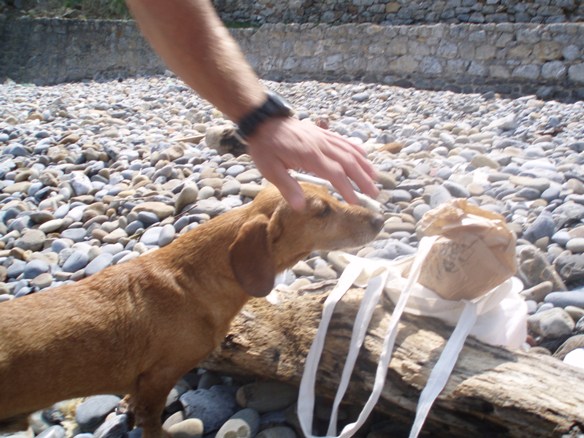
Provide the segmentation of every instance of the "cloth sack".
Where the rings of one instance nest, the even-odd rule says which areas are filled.
[[[305,363],[305,367],[299,390],[298,417],[305,437],[312,438],[312,423],[315,399],[314,390],[318,363],[323,350],[326,332],[336,304],[353,285],[366,288],[355,321],[348,353],[334,401],[326,437],[336,437],[338,409],[345,393],[375,307],[384,295],[395,303],[382,347],[372,392],[357,420],[345,426],[339,434],[339,438],[350,438],[364,423],[375,406],[383,388],[397,333],[397,326],[403,312],[435,317],[456,326],[430,376],[420,397],[410,438],[417,437],[434,401],[446,384],[467,336],[471,334],[487,343],[514,348],[521,346],[527,334],[526,321],[528,308],[519,294],[523,286],[519,280],[512,277],[515,267],[514,249],[515,239],[500,216],[480,209],[460,200],[428,212],[422,219],[418,231],[422,236],[416,255],[396,261],[366,259],[339,252],[348,263],[336,286],[331,292],[324,304],[321,322]],[[482,281],[492,286],[487,290]]]
[[[464,199],[456,199],[427,212],[416,226],[418,237],[438,236],[422,265],[418,282],[446,299],[454,300],[461,299],[473,299],[482,295],[494,288],[513,275],[518,270],[515,251],[516,241],[514,234],[507,228],[503,216],[480,208]]]

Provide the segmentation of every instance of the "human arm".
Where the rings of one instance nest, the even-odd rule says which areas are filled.
[[[128,5],[145,37],[171,70],[175,73],[199,94],[215,106],[233,121],[237,122],[263,103],[267,97],[266,92],[235,41],[221,22],[209,0],[127,0]],[[278,117],[264,121],[247,140],[250,153],[260,171],[270,181],[277,186],[289,203],[295,208],[303,208],[304,198],[298,183],[288,174],[287,169],[303,169],[329,180],[346,200],[355,204],[357,200],[349,179],[353,180],[364,193],[374,196],[378,193],[373,181],[375,172],[361,148],[334,133],[322,129],[311,123],[302,122],[290,117]]]

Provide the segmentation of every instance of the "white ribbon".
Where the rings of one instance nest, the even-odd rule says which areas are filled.
[[[327,330],[336,304],[353,284],[363,283],[363,277],[370,278],[355,320],[349,350],[333,405],[326,438],[334,438],[337,433],[338,408],[346,392],[359,351],[362,346],[373,312],[386,285],[391,267],[391,262],[380,260],[363,259],[346,255],[350,262],[340,278],[338,283],[325,302],[321,320],[314,340],[307,357],[299,391],[298,406],[297,412],[302,431],[307,438],[320,438],[312,435],[312,428],[315,399],[314,390],[318,366],[323,349]],[[439,359],[431,373],[426,386],[421,393],[410,438],[417,438],[433,403],[446,384],[466,339],[475,324],[484,296],[472,301],[464,301],[464,307],[456,326]],[[384,338],[372,392],[356,421],[345,426],[337,438],[349,438],[363,425],[374,408],[383,389],[397,334],[397,327],[413,288],[418,279],[422,264],[437,237],[425,237],[420,242],[417,254],[413,261],[409,277],[400,294]]]
[[[324,345],[326,334],[335,306],[362,273],[366,272],[367,266],[375,266],[377,261],[353,258],[341,276],[338,283],[325,302],[321,321],[312,345],[307,357],[299,391],[298,412],[299,421],[304,435],[308,438],[317,438],[312,435],[312,427],[315,396],[314,392],[316,373]],[[339,438],[349,438],[364,424],[378,400],[383,388],[397,333],[397,326],[404,310],[413,284],[417,281],[422,263],[436,238],[428,238],[421,241],[417,256],[414,260],[409,278],[394,310],[384,340],[372,392],[357,420],[345,426],[339,435]],[[388,269],[375,270],[374,277],[370,279],[358,312],[352,335],[349,351],[333,406],[327,437],[336,436],[338,408],[348,386],[357,356],[363,342],[374,309],[378,302],[387,281]],[[384,267],[381,263],[376,265]]]

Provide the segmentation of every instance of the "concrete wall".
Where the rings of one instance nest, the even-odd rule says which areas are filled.
[[[566,23],[542,25],[505,23],[480,25],[439,23],[432,25],[402,26],[351,24],[337,26],[308,24],[267,24],[258,28],[234,29],[233,33],[255,69],[264,78],[282,80],[308,79],[345,80],[363,80],[423,88],[472,92],[495,91],[513,95],[537,93],[540,97],[567,100],[584,100],[584,23]],[[165,69],[141,37],[134,23],[121,21],[76,21],[52,19],[38,20],[21,19],[13,20],[0,19],[0,78],[39,84],[162,73]]]

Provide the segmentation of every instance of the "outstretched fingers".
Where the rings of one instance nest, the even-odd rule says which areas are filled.
[[[357,204],[359,201],[354,189],[353,182],[362,192],[374,197],[379,194],[374,182],[376,175],[372,164],[367,160],[365,152],[362,148],[337,134],[320,128],[309,122],[304,122],[291,118],[279,118],[265,122],[249,143],[249,150],[260,172],[279,189],[284,197],[295,209],[304,208],[304,196],[300,186],[288,173],[289,169],[306,171],[328,180],[347,202]]]

